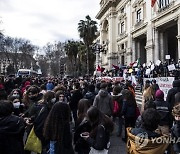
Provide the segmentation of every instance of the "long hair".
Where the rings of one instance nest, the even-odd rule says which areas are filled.
[[[110,133],[111,132],[113,131],[114,127],[114,125],[112,121],[109,117],[105,115],[96,107],[95,106],[91,106],[88,110],[87,113],[88,118],[90,122],[92,125],[93,130],[92,131],[90,134],[92,136],[94,136],[96,133],[98,125],[103,125],[105,127],[106,131]]]
[[[130,90],[126,90],[124,94],[124,99],[128,102],[126,103],[130,106],[135,106],[136,107],[137,106],[135,98],[133,95],[133,94]]]
[[[86,118],[87,112],[88,108],[89,110],[90,104],[88,99],[81,99],[78,104],[78,121],[81,122],[84,118],[85,116]]]
[[[66,124],[69,124],[70,114],[70,109],[68,105],[68,104],[57,102],[52,108],[46,120],[43,133],[44,137],[48,140],[57,141],[61,144],[62,144],[63,135],[64,131],[64,128]]]

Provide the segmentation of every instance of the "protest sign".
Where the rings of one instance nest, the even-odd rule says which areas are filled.
[[[172,65],[168,65],[168,70],[171,71],[172,71],[176,69],[174,64],[170,64]]]

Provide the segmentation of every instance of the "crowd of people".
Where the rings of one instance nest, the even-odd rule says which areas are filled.
[[[25,78],[19,77],[17,78],[0,78],[0,154],[29,154],[33,151],[36,152],[36,149],[27,149],[27,141],[33,130],[36,137],[40,140],[41,144],[40,153],[45,154],[71,154],[75,153],[82,154],[96,154],[100,153],[107,154],[111,144],[110,139],[116,123],[118,127],[116,134],[122,141],[127,143],[127,153],[133,154],[140,153],[149,153],[154,154],[158,152],[162,154],[166,152],[180,153],[180,143],[153,143],[151,138],[162,137],[173,137],[178,140],[180,133],[180,80],[173,81],[173,88],[169,90],[166,101],[164,99],[164,93],[159,88],[156,82],[152,82],[146,80],[143,90],[143,98],[141,107],[137,106],[135,94],[135,88],[131,85],[131,81],[111,82],[100,81],[93,78],[69,79],[47,78],[29,77]],[[144,148],[136,143],[136,139],[140,133],[146,133],[148,136],[148,143]],[[123,130],[123,125],[125,128],[125,133]]]

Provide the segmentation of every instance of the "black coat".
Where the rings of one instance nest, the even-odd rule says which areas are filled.
[[[178,121],[178,123],[177,121],[173,127],[172,126],[171,132],[172,138],[175,138],[177,142],[178,140],[178,139],[180,136],[180,121]],[[178,153],[180,153],[180,142],[173,144],[174,151]]]
[[[96,132],[93,136],[90,136],[87,140],[87,141],[91,147],[92,147],[97,150],[101,150],[108,149],[108,143],[110,139],[110,132],[106,130],[106,129],[103,125],[99,125],[95,128],[93,128],[95,129],[91,131],[91,132],[95,130],[96,129],[95,133]]]
[[[89,145],[80,135],[81,133],[86,132],[90,132],[91,130],[91,126],[89,121],[85,119],[77,126],[77,127],[74,134],[74,139],[75,151],[78,152],[83,152],[88,154],[90,150],[90,146]]]
[[[170,116],[170,111],[171,113],[169,106],[169,105],[166,101],[162,100],[155,100],[154,102],[156,105],[156,109],[158,113],[159,113],[161,117],[159,125],[162,126],[166,125],[169,126],[170,126],[171,117]]]
[[[169,104],[170,105],[170,109],[171,111],[173,107],[175,102],[175,94],[179,92],[180,92],[180,80],[175,80],[173,83],[173,88],[171,88],[168,92],[166,100]]]
[[[45,138],[43,136],[43,130],[45,121],[49,113],[50,109],[47,104],[43,104],[42,108],[41,109],[33,123],[34,125],[34,130],[36,135],[41,141],[43,146],[46,146],[47,145],[47,141],[45,141]]]
[[[70,100],[70,105],[69,103],[71,110],[77,109],[78,108],[78,104],[79,100],[83,98],[83,96],[80,90],[75,90],[75,92],[74,90]]]
[[[23,120],[23,119],[13,115],[11,115],[7,117],[1,117],[0,120],[0,154],[22,154],[24,153],[23,138],[24,133],[25,129],[25,124]]]

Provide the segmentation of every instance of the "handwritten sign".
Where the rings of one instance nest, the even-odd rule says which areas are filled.
[[[174,86],[172,86],[174,79],[174,77],[159,77],[155,78],[144,78],[144,84],[146,80],[151,80],[149,81],[156,80],[156,82],[159,86],[160,90],[162,90],[164,93],[164,99],[166,100],[167,95],[169,90],[170,89]]]
[[[170,64],[172,65],[168,65],[168,70],[171,71],[172,71],[176,69],[174,64]]]

